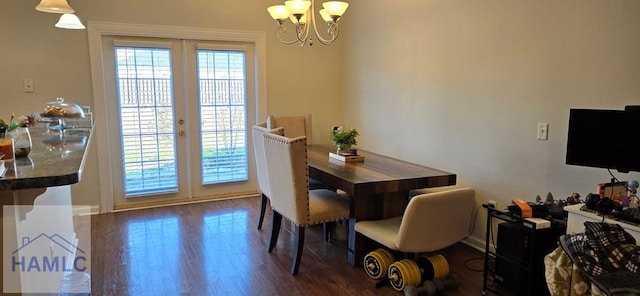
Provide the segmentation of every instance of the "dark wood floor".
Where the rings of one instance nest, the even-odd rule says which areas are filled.
[[[259,198],[237,199],[97,215],[91,216],[92,232],[92,295],[368,295],[402,295],[387,285],[377,289],[361,267],[357,268],[349,266],[346,259],[346,241],[339,236],[337,240],[329,242],[323,241],[321,227],[308,228],[299,275],[293,276],[289,273],[294,245],[291,233],[283,227],[277,246],[270,255],[266,251],[271,216],[267,215],[263,229],[259,232],[256,228]],[[446,257],[452,273],[461,279],[461,285],[455,289],[446,289],[443,295],[480,295],[482,284],[482,253],[463,244],[458,244],[440,252]],[[336,231],[346,230],[340,227]]]

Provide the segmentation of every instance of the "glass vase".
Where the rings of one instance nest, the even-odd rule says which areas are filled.
[[[28,127],[19,127],[15,129],[7,132],[8,137],[14,138],[14,152],[15,157],[26,157],[30,153],[32,146],[32,142]]]

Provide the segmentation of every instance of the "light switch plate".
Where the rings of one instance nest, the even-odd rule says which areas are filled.
[[[540,140],[548,140],[548,132],[549,124],[547,123],[538,123],[537,139]]]

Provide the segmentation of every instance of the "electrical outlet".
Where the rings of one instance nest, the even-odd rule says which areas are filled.
[[[547,123],[538,123],[537,139],[540,140],[548,140],[548,132],[549,124]]]
[[[497,208],[497,202],[493,200],[488,200],[490,201],[486,202],[494,208]]]

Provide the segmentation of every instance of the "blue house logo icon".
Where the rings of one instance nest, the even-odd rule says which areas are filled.
[[[12,272],[20,271],[23,272],[66,272],[77,271],[82,272],[86,270],[85,264],[87,259],[83,250],[58,234],[49,235],[41,233],[33,238],[27,237],[23,237],[21,246],[12,252]],[[60,249],[64,252],[53,252],[52,249]],[[18,254],[29,254],[26,256],[18,256]],[[49,246],[43,249],[42,246]]]

